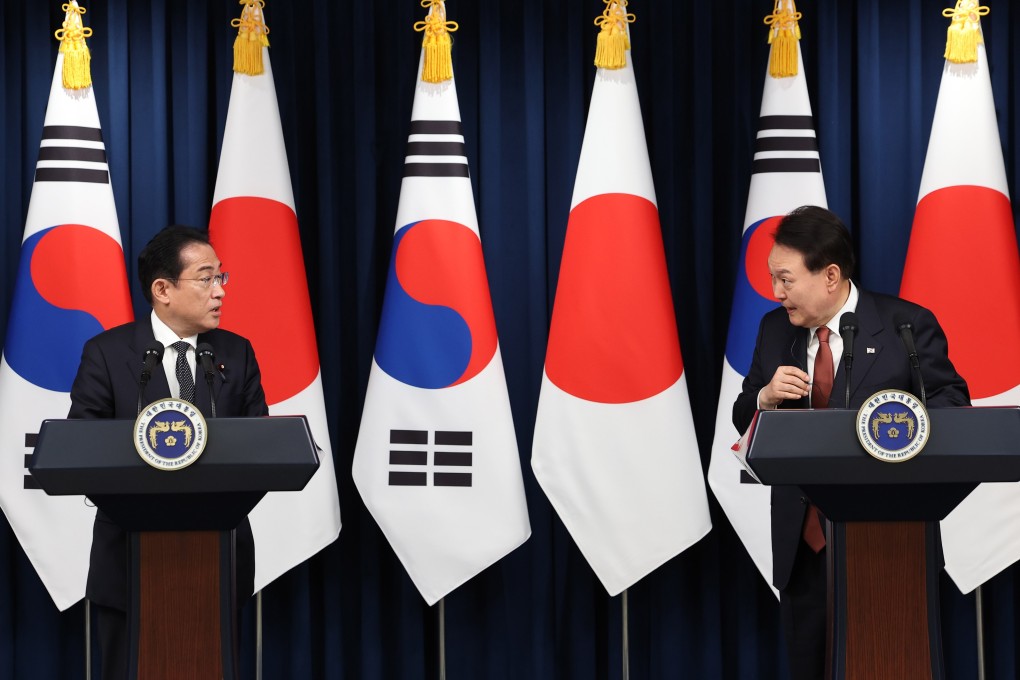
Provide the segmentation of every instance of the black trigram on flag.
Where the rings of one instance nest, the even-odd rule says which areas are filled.
[[[412,120],[403,177],[469,177],[468,165],[464,147],[464,141],[460,121]]]
[[[770,115],[760,117],[752,173],[795,172],[820,172],[820,162],[816,136],[813,125],[813,117],[800,115]]]
[[[109,184],[109,172],[105,149],[100,128],[61,125],[44,127],[42,140],[35,178],[35,182],[83,182]]]
[[[432,486],[472,487],[472,474],[470,470],[472,463],[472,431],[435,431],[431,447],[429,444],[429,430],[390,430],[389,486],[428,486],[431,473]]]
[[[24,458],[24,466],[26,471],[24,477],[23,488],[27,490],[42,490],[37,481],[28,471],[33,453],[27,453]],[[37,443],[38,437],[38,433],[25,433],[25,448],[33,450]]]

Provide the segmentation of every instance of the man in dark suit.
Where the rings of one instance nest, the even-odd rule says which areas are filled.
[[[194,389],[194,403],[206,416],[210,415],[210,392],[205,380],[195,380],[196,346],[208,342],[214,349],[219,370],[215,372],[212,388],[219,417],[251,417],[269,414],[252,345],[243,337],[218,328],[228,275],[220,271],[221,264],[204,231],[174,225],[159,232],[139,254],[138,275],[145,298],[152,306],[152,313],[145,318],[106,331],[87,341],[72,389],[69,418],[136,418],[139,395],[139,379],[144,350],[155,340],[165,346],[162,364],[155,366],[142,398],[143,405],[162,398],[188,398],[184,392]],[[104,680],[127,678],[128,631],[127,626],[127,548],[125,532],[98,511],[95,523],[86,595],[98,608]],[[237,529],[237,591],[243,598],[253,593],[254,547],[250,525],[246,519]]]
[[[831,407],[845,407],[845,374],[838,368],[843,352],[838,323],[845,312],[855,312],[858,320],[849,408],[859,408],[869,396],[885,388],[921,393],[897,329],[905,322],[912,325],[929,407],[969,405],[968,386],[949,361],[947,339],[931,311],[896,297],[862,291],[850,281],[855,263],[850,233],[836,215],[823,208],[807,205],[790,213],[779,224],[768,260],[774,296],[783,305],[762,318],[749,371],[733,409],[733,423],[740,432],[747,430],[757,409],[824,407],[825,395]],[[796,680],[817,680],[824,676],[826,633],[826,561],[821,517],[797,487],[772,487],[772,515],[773,583],[780,592],[780,608],[792,677]],[[817,356],[830,360],[824,348],[820,349],[820,336],[827,336],[833,364],[828,372],[822,367],[815,381]],[[820,390],[825,373],[831,376],[831,391],[826,395]]]

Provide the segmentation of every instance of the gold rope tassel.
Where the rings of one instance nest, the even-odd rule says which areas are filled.
[[[240,18],[231,21],[231,26],[239,29],[233,47],[234,59],[233,68],[235,72],[247,75],[260,75],[264,73],[263,48],[269,46],[268,36],[269,30],[265,23],[263,12],[265,4],[264,0],[240,0],[239,4],[244,5]]]
[[[764,23],[769,26],[769,33],[768,42],[771,47],[769,67],[769,72],[772,77],[779,78],[796,76],[799,72],[798,53],[798,45],[801,35],[798,22],[803,15],[797,11],[793,0],[776,0],[773,12],[764,18]]]
[[[92,28],[83,27],[81,16],[85,14],[86,10],[78,6],[76,0],[70,2],[63,4],[62,8],[65,12],[65,19],[62,24],[62,28],[57,30],[54,35],[60,42],[59,52],[64,55],[62,71],[62,83],[64,88],[71,89],[84,89],[92,86],[90,64],[91,56],[84,39],[92,36]]]
[[[455,22],[446,20],[445,0],[421,0],[421,6],[429,10],[425,20],[414,23],[414,31],[424,33],[422,45],[424,53],[424,62],[422,68],[422,81],[432,83],[440,83],[453,78],[452,59],[452,38],[450,34],[458,30],[460,26]]]
[[[630,48],[627,25],[635,21],[635,15],[626,13],[627,0],[602,0],[607,6],[603,12],[594,22],[601,29],[597,39],[597,48],[594,63],[596,67],[614,70],[624,68],[626,64],[626,53]]]
[[[990,10],[988,6],[980,6],[978,0],[957,0],[955,8],[945,8],[942,16],[953,19],[947,31],[947,41],[944,56],[948,61],[955,63],[972,63],[977,61],[977,47],[984,42],[980,26],[980,17],[988,14]]]

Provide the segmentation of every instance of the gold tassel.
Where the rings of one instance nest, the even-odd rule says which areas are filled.
[[[597,39],[597,47],[594,65],[599,68],[620,69],[626,67],[626,51],[630,50],[627,24],[634,22],[636,18],[634,14],[624,12],[629,0],[602,0],[607,6],[601,15],[593,23],[601,29]]]
[[[793,0],[776,0],[773,12],[764,18],[764,23],[769,26],[769,33],[768,42],[771,47],[769,67],[769,72],[772,77],[779,78],[796,76],[799,72],[798,53],[798,45],[801,35],[798,22],[803,15],[797,11]]]
[[[60,42],[59,52],[64,55],[62,71],[62,83],[64,88],[71,89],[84,89],[92,86],[90,65],[91,57],[90,52],[85,42],[85,38],[91,37],[93,32],[91,28],[83,27],[81,16],[85,14],[86,10],[78,6],[76,0],[63,4],[62,8],[65,12],[65,19],[62,24],[62,28],[57,30],[54,35]]]
[[[458,30],[460,26],[455,22],[446,20],[445,0],[421,0],[421,7],[430,9],[424,21],[416,22],[413,27],[415,31],[424,33],[422,46],[424,51],[424,62],[422,68],[422,81],[432,83],[440,83],[453,78],[452,61],[452,38],[450,34]]]
[[[244,5],[240,18],[231,21],[231,26],[239,29],[233,47],[234,59],[233,70],[238,73],[249,75],[260,75],[264,73],[263,48],[269,46],[268,36],[269,30],[265,23],[263,12],[265,0],[239,0],[239,4]]]
[[[957,0],[955,8],[945,8],[942,16],[953,19],[947,31],[947,41],[944,56],[948,61],[955,63],[972,63],[977,61],[977,46],[983,43],[983,37],[980,26],[980,17],[988,14],[990,10],[988,6],[980,6],[978,0]]]

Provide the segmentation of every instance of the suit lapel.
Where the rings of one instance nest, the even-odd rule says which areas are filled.
[[[859,288],[859,298],[856,311],[859,328],[854,340],[854,358],[851,381],[851,400],[860,397],[856,393],[867,378],[869,372],[875,365],[884,347],[884,341],[887,335],[873,298],[868,292]],[[836,375],[830,401],[834,400],[839,406],[844,406],[846,385],[842,357],[838,357]]]
[[[211,401],[209,387],[201,366],[196,357],[196,405],[203,414],[207,416],[211,416]],[[223,381],[219,371],[214,371],[214,377],[212,386],[213,392],[218,400]],[[209,333],[199,334],[197,340],[197,344],[208,343],[213,346],[215,353],[215,346]],[[218,364],[218,357],[213,361]]]

